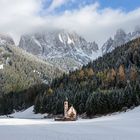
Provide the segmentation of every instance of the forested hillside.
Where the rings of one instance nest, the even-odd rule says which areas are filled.
[[[39,89],[43,89],[43,87],[39,87],[51,82],[55,77],[60,77],[58,76],[62,75],[62,71],[48,63],[38,59],[34,56],[13,45],[2,45],[4,46],[0,46],[0,113],[5,114],[9,113],[14,109],[21,109],[28,106],[32,105],[35,97],[35,94],[41,90]]]
[[[113,52],[109,53],[85,66],[80,70],[74,72],[70,72],[68,75],[64,74],[61,78],[57,78],[53,80],[51,84],[46,88],[44,92],[42,92],[36,97],[35,104],[35,113],[41,112],[42,113],[46,112],[52,114],[59,114],[63,113],[63,102],[65,99],[65,97],[68,97],[70,103],[74,105],[79,114],[85,113],[89,116],[100,114],[104,114],[122,110],[125,108],[129,108],[132,106],[136,106],[140,104],[140,84],[139,86],[140,78],[140,37],[126,44],[116,48]]]

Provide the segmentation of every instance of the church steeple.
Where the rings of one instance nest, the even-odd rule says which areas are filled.
[[[67,118],[69,116],[67,115],[68,109],[68,99],[67,96],[64,102],[64,117]]]

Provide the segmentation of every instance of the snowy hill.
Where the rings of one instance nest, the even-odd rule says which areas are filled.
[[[34,114],[33,110],[33,106],[31,106],[31,107],[24,111],[16,112],[10,115],[11,117],[23,119],[40,119],[45,118],[43,117],[48,115],[46,114]]]
[[[29,119],[0,119],[0,133],[1,139],[6,140],[32,140],[72,140],[124,140],[139,140],[140,134],[140,107],[135,108],[135,109],[125,113],[122,113],[114,115],[97,118],[89,120],[90,119],[84,120],[79,120],[75,122],[56,122],[50,119]],[[29,109],[23,113],[20,113],[24,116],[25,114],[29,115],[31,110],[31,108]]]

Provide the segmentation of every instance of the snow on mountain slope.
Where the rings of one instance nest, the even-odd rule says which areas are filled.
[[[1,139],[6,140],[37,140],[90,140],[139,140],[140,136],[140,107],[135,108],[135,109],[125,113],[115,114],[117,115],[106,116],[94,119],[80,120],[73,122],[56,122],[51,119],[0,119],[0,135]]]
[[[60,31],[44,32],[27,35],[23,35],[20,40],[19,47],[37,56],[42,59],[44,59],[50,62],[50,63],[67,71],[69,70],[73,70],[73,67],[77,67],[78,68],[82,66],[83,64],[87,64],[89,62],[94,58],[97,58],[98,56],[98,45],[94,42],[87,42],[86,40],[75,33],[73,32],[69,32],[62,30]],[[67,61],[64,60],[67,59]],[[70,63],[69,61],[70,59]]]
[[[4,69],[4,64],[1,64],[0,67],[0,69]]]

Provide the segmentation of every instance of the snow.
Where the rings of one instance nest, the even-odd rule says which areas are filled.
[[[33,70],[34,73],[41,74],[41,73],[36,70]]]
[[[32,105],[31,107],[24,111],[20,112],[16,112],[10,115],[12,117],[16,118],[29,119],[40,119],[45,118],[43,117],[48,115],[46,114],[34,114],[33,109],[34,108]]]
[[[102,51],[100,49],[96,51],[97,52],[92,51],[92,54],[89,56],[92,61],[102,56]]]
[[[0,66],[0,69],[4,69],[4,65],[2,63]]]
[[[38,46],[42,48],[42,47],[39,41],[34,37],[32,37],[32,39]]]
[[[64,43],[62,38],[60,34],[59,35],[59,40],[63,43]]]
[[[68,42],[66,43],[70,44],[74,44],[74,41],[70,39],[69,35],[68,37]]]
[[[4,40],[0,38],[0,44],[3,45],[6,43],[6,40]]]
[[[92,119],[84,119],[86,120],[79,119],[78,121],[72,122],[55,122],[54,120],[50,119],[21,119],[13,118],[15,119],[4,118],[0,119],[0,138],[3,140],[35,140],[88,140],[139,140],[140,134],[140,107],[135,108],[135,109],[125,113],[119,113],[115,115],[106,116],[98,118]],[[35,116],[32,111],[33,107],[32,107],[27,110],[21,113],[23,115],[20,115],[28,118],[31,115]],[[16,113],[15,117],[19,116]]]

